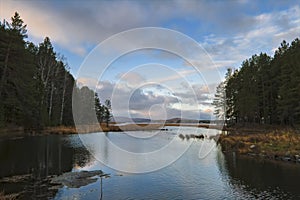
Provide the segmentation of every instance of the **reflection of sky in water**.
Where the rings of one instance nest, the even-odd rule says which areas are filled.
[[[98,133],[81,135],[80,137],[83,143],[95,158],[108,166],[121,171],[135,173],[143,173],[157,170],[166,166],[177,160],[189,147],[195,140],[193,139],[182,141],[178,136],[179,134],[188,135],[194,134],[195,135],[204,134],[208,131],[205,129],[199,129],[188,127],[180,128],[176,127],[171,129],[168,131],[162,131],[156,134],[150,131],[149,135],[153,137],[144,137],[142,138],[134,137],[132,132],[128,134],[124,133]],[[214,143],[208,143],[199,148],[206,154],[213,148]],[[134,133],[137,137],[139,133],[144,135],[146,134],[138,131]],[[202,145],[207,142],[201,142]]]
[[[170,142],[167,138],[174,139],[174,146],[173,151],[178,151],[188,147],[189,142],[193,141],[187,151],[174,162],[167,166],[150,173],[135,174],[121,172],[113,169],[96,160],[83,145],[78,135],[57,135],[30,137],[0,141],[0,155],[2,177],[8,177],[14,174],[26,175],[32,171],[32,176],[28,182],[16,183],[1,182],[0,186],[4,191],[9,188],[19,191],[22,187],[28,193],[27,200],[32,195],[36,196],[45,194],[45,187],[52,186],[44,184],[37,185],[31,190],[32,182],[31,178],[58,175],[65,172],[87,170],[101,170],[105,173],[109,173],[112,177],[103,179],[98,178],[97,182],[75,189],[64,187],[59,189],[55,199],[100,199],[102,179],[102,187],[103,199],[256,199],[300,199],[299,183],[300,177],[300,165],[292,163],[288,164],[280,162],[261,160],[245,157],[232,156],[231,154],[224,156],[219,147],[216,147],[214,141],[207,138],[203,140],[180,140],[175,126],[174,130],[162,132],[152,139],[145,139],[129,137],[121,133],[108,133],[117,145],[138,145],[137,140],[145,140],[143,148],[131,147],[127,148],[142,150],[152,150]],[[131,170],[143,165],[137,162],[128,162],[126,157],[121,157],[112,158],[109,149],[105,152],[105,148],[93,148],[98,154],[105,153],[108,161],[130,164]],[[189,135],[195,128],[187,127],[183,131]],[[209,152],[205,158],[199,159],[199,149],[202,154]],[[168,154],[160,154],[156,159],[163,160]],[[97,136],[105,133],[86,134]],[[197,131],[207,131],[205,128]],[[98,144],[96,139],[94,143]]]
[[[100,169],[107,173],[111,173],[111,178],[103,179],[103,199],[124,199],[129,198],[140,199],[144,198],[151,199],[174,199],[179,198],[181,199],[198,194],[199,186],[204,187],[210,185],[210,181],[214,180],[214,176],[218,175],[214,155],[217,149],[213,148],[213,153],[208,155],[205,159],[198,159],[198,153],[203,143],[210,142],[205,139],[204,141],[196,139],[182,140],[178,137],[178,134],[200,134],[206,131],[189,127],[184,128],[177,132],[178,127],[169,127],[174,130],[160,133],[151,139],[137,139],[122,133],[109,133],[107,134],[101,133],[85,135],[91,137],[97,137],[92,141],[97,141],[103,137],[109,137],[115,144],[124,146],[129,145],[129,149],[142,151],[149,150],[154,150],[159,147],[170,142],[174,138],[175,144],[172,151],[181,150],[193,143],[190,149],[174,163],[159,170],[154,172],[142,174],[135,174],[119,172],[108,167],[96,160],[86,164],[86,166],[74,169],[75,171],[80,170],[95,170]],[[64,196],[72,196],[80,199],[85,198],[100,198],[100,179],[97,182],[84,187],[78,190],[65,188],[61,190],[56,197],[58,199]],[[107,160],[114,162],[114,158],[110,158],[109,150],[105,151],[105,148],[97,148],[95,144],[92,148],[99,153],[103,152],[103,154],[107,153]],[[120,163],[126,162],[127,157],[116,157]],[[160,154],[160,159],[164,159],[167,155]],[[208,173],[211,177],[205,178]],[[144,141],[140,144],[140,148],[138,141]],[[200,185],[197,180],[201,180]],[[136,163],[132,163],[134,166]],[[121,174],[124,176],[119,176]]]
[[[263,182],[256,183],[256,185],[251,185],[250,182],[244,182],[245,177],[255,177],[255,173],[260,176],[261,171],[264,167],[260,163],[239,161],[234,163],[227,159],[225,161],[223,153],[215,145],[215,141],[207,139],[202,140],[195,140],[184,154],[177,160],[173,163],[165,167],[154,172],[139,174],[124,173],[110,168],[95,159],[91,161],[82,167],[75,167],[73,171],[82,170],[96,170],[100,169],[107,173],[111,174],[111,178],[102,179],[102,191],[103,199],[225,199],[238,199],[271,198],[282,198],[286,199],[293,196],[284,191],[283,185],[274,187],[270,185],[260,188]],[[56,199],[99,199],[101,192],[101,179],[96,182],[78,189],[62,188],[57,194]],[[187,146],[190,141],[180,139],[172,130],[167,132],[160,133],[158,137],[148,140],[147,147],[140,148],[136,147],[128,147],[135,150],[150,150],[161,145],[169,142],[168,137],[175,139],[176,147]],[[123,145],[127,144],[132,146],[139,144],[134,140],[138,140],[120,133],[109,133],[110,138],[118,145]],[[272,165],[266,169],[274,170],[275,175],[281,172],[285,172],[284,168],[277,168]],[[110,162],[110,157],[109,150],[105,152],[103,148],[95,148],[94,150],[99,152],[107,153],[107,158]],[[204,158],[199,159],[199,150],[204,152],[211,151]],[[243,169],[238,167],[243,163],[250,168],[242,174]],[[264,178],[269,180],[274,179],[277,185],[279,185],[281,180],[275,180],[273,175]],[[191,130],[196,129],[188,127],[184,129],[185,133],[189,134]],[[126,162],[126,158],[118,157],[120,163]],[[98,137],[98,135],[106,136],[103,132],[96,134],[90,134]],[[219,131],[209,131],[208,135]],[[207,131],[205,128],[197,131]],[[166,155],[161,155],[162,159]],[[296,174],[294,169],[292,173]]]

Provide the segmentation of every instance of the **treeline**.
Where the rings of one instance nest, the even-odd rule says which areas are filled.
[[[107,127],[108,126],[110,121],[111,121],[112,115],[111,108],[111,104],[110,100],[106,100],[104,104],[101,104],[100,99],[97,93],[85,86],[81,88],[80,89],[76,87],[74,89],[73,107],[77,110],[74,110],[74,118],[76,122],[76,124],[86,125],[87,124],[104,123],[105,122]]]
[[[88,90],[95,97],[95,92],[85,87],[80,89],[76,87],[74,77],[70,74],[68,65],[64,57],[55,52],[50,40],[47,36],[42,43],[36,45],[31,42],[25,41],[27,34],[26,26],[17,11],[12,18],[10,23],[6,21],[0,22],[0,115],[0,127],[20,126],[26,129],[41,129],[46,126],[70,125],[74,125],[72,110],[72,93],[74,88],[76,93],[82,94]],[[86,102],[89,99],[84,98]],[[92,109],[95,110],[94,106]]]
[[[215,107],[215,113],[218,118],[226,119],[228,124],[235,124],[252,123],[280,125],[295,126],[300,124],[300,42],[297,37],[290,45],[284,40],[275,52],[275,56],[271,57],[264,53],[258,55],[254,55],[243,62],[240,69],[233,71],[229,69],[225,77],[225,81],[219,84],[213,104]]]

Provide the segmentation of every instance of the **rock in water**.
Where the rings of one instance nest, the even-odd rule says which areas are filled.
[[[54,184],[61,184],[66,186],[70,188],[77,188],[96,182],[98,178],[97,176],[102,177],[102,176],[106,176],[108,174],[104,174],[101,170],[96,170],[94,171],[86,171],[72,172],[68,172],[56,177],[52,178],[51,183]]]

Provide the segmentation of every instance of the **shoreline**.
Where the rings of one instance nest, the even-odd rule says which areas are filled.
[[[300,134],[298,134],[296,130],[290,129],[283,129],[279,130],[269,130],[265,132],[261,131],[262,132],[253,130],[254,133],[247,134],[240,130],[239,133],[235,133],[226,135],[220,135],[218,142],[217,142],[221,147],[223,153],[235,153],[238,155],[246,156],[255,159],[264,159],[284,162],[295,163],[300,163]]]
[[[7,139],[23,137],[27,136],[52,135],[63,135],[80,134],[84,134],[96,132],[112,132],[135,131],[155,130],[159,130],[164,126],[161,124],[142,124],[144,123],[136,124],[131,124],[118,126],[118,125],[112,123],[107,126],[103,122],[103,124],[84,125],[74,126],[62,126],[44,127],[44,128],[40,130],[36,130],[32,129],[30,130],[26,130],[22,127],[16,127],[6,128],[0,129],[0,139]]]
[[[136,131],[152,131],[159,130],[166,131],[165,126],[172,126],[177,127],[181,126],[188,127],[194,127],[210,129],[216,129],[221,131],[225,131],[219,138],[216,144],[220,145],[223,153],[234,153],[256,159],[264,159],[280,161],[300,163],[300,134],[296,133],[297,131],[293,129],[285,129],[277,127],[240,127],[228,128],[214,124],[195,124],[183,123],[149,124],[145,123],[129,124],[124,124],[126,125],[111,123],[107,127],[105,123],[102,123],[100,127],[99,124],[75,126],[64,126],[46,127],[41,130],[25,130],[21,127],[15,127],[0,129],[0,140],[15,139],[34,136],[55,135],[88,134],[86,133],[101,132],[113,132]]]
[[[107,127],[105,123],[101,123],[103,124],[98,124],[74,126],[61,126],[45,127],[40,130],[36,130],[32,129],[30,130],[26,130],[22,127],[16,127],[4,128],[0,129],[0,139],[10,139],[23,137],[27,136],[52,135],[62,135],[79,134],[83,134],[97,132],[113,132],[136,131],[144,131],[148,130],[149,131],[160,130],[165,131],[165,126],[172,126],[176,127],[181,126],[188,127],[192,127],[221,130],[230,131],[230,129],[226,129],[222,126],[214,124],[205,124],[171,123],[167,123],[163,124],[157,123],[150,124],[146,123],[128,124],[123,125],[121,124],[110,123]]]

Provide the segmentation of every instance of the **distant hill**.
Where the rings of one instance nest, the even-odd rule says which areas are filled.
[[[166,123],[210,123],[210,120],[203,120],[189,119],[173,118],[171,119],[166,120]]]
[[[166,121],[162,120],[155,120],[151,122],[161,123],[208,123],[212,122],[209,120],[204,120],[188,119],[174,118],[170,118],[172,119],[167,119]],[[119,117],[114,117],[113,121],[119,123],[128,123],[132,122],[139,123],[148,123],[152,121],[150,119],[146,118],[137,118]]]
[[[132,122],[139,123],[147,123],[151,122],[151,120],[146,118],[136,118],[120,117],[114,117],[112,121],[115,122],[120,123],[124,123],[128,122],[128,123]]]

